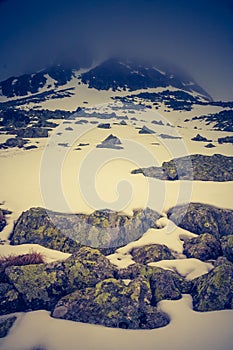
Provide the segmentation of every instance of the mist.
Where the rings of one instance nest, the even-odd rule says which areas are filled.
[[[1,32],[0,43],[0,80],[6,79],[10,76],[33,72],[57,63],[63,63],[74,66],[88,66],[112,56],[121,56],[153,61],[159,60],[175,64],[189,73],[214,99],[233,100],[233,25],[232,21],[233,7],[230,1],[191,1],[177,0],[157,1],[150,0],[103,1],[105,0],[75,1],[70,0],[62,1],[54,0],[28,1],[6,0],[0,2],[0,28]]]

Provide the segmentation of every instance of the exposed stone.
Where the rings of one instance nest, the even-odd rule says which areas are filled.
[[[175,207],[170,209],[167,214],[169,219],[173,221],[177,225],[184,229],[192,232],[199,235],[205,233],[209,233],[213,235],[218,239],[223,236],[232,234],[233,220],[233,212],[232,210],[216,208],[216,207],[207,204],[195,203],[190,203],[187,205],[183,205]]]
[[[17,135],[18,137],[29,138],[37,138],[48,137],[48,129],[39,127],[30,127],[26,128],[22,128],[17,130]]]
[[[22,301],[18,292],[11,284],[7,283],[0,283],[0,314],[2,315],[20,311],[24,308],[24,304]]]
[[[208,140],[207,138],[202,136],[199,134],[196,135],[196,136],[191,139],[191,140],[196,141],[197,141],[204,142],[202,141],[206,142],[210,142],[213,140]]]
[[[221,264],[213,269],[207,274],[201,276],[194,280],[193,279],[194,286],[192,290],[193,304],[194,310],[199,311],[208,311],[228,309],[233,309],[233,303],[232,299],[233,295],[233,264],[229,263],[230,264]]]
[[[13,325],[17,318],[17,317],[14,316],[12,317],[5,318],[0,320],[0,338],[2,338],[6,336]]]
[[[130,252],[134,260],[138,263],[145,264],[162,260],[169,260],[174,258],[174,257],[169,249],[166,245],[158,244],[150,244],[152,245],[140,246],[142,247],[133,248]]]
[[[139,134],[151,134],[155,133],[155,131],[148,128],[148,127],[144,125],[140,131],[139,129]]]
[[[104,280],[99,283],[93,288],[82,289],[64,297],[59,301],[54,310],[51,316],[76,321],[104,325],[109,327],[113,327],[135,329],[149,329],[166,326],[170,321],[167,315],[157,310],[156,307],[151,306],[151,294],[149,282],[141,276],[126,286],[123,281],[117,280],[112,278]]]
[[[123,149],[123,146],[120,145],[122,144],[120,140],[120,139],[115,136],[111,134],[112,135],[109,135],[106,139],[102,141],[102,143],[97,145],[96,147],[98,148],[102,148],[119,149]]]
[[[222,253],[221,245],[219,240],[214,236],[213,235],[208,233],[204,233],[196,237],[185,240],[183,247],[183,253],[189,258],[195,258],[204,261],[212,259],[217,259]]]
[[[107,249],[111,248],[113,250],[141,237],[149,228],[156,227],[156,222],[160,216],[158,213],[148,208],[134,211],[132,216],[127,215],[109,210],[98,210],[89,215],[83,214],[64,214],[50,211],[40,208],[33,208],[23,213],[15,223],[11,237],[11,244],[15,245],[29,243],[41,244],[46,247],[59,250],[65,252],[74,253],[81,245],[86,245],[103,249]],[[107,255],[111,252],[106,251]]]
[[[230,236],[223,236],[221,239],[221,243],[223,254],[229,261],[233,262],[233,235],[228,235]]]
[[[109,129],[111,128],[110,123],[101,123],[97,125],[98,128]]]

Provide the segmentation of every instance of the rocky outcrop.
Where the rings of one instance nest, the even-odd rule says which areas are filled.
[[[210,142],[213,140],[208,140],[207,138],[202,136],[199,134],[196,135],[196,136],[191,139],[191,140],[195,141],[204,142],[202,141],[206,142]]]
[[[150,285],[147,279],[139,277],[126,286],[123,281],[117,280],[112,278],[101,281],[93,288],[82,289],[64,297],[57,304],[52,314],[53,317],[88,323],[106,325],[104,326],[113,327],[133,329],[150,329],[165,326],[169,323],[169,319],[167,315],[157,310],[157,308],[151,305],[151,294]]]
[[[157,178],[163,180],[188,180],[211,181],[216,181],[220,182],[229,181],[233,181],[233,157],[230,157],[219,154],[215,154],[212,156],[208,156],[197,154],[193,155],[177,158],[168,162],[164,162],[161,167],[154,167],[143,168],[137,169],[132,171],[132,174],[142,173],[144,176]]]
[[[153,244],[149,245],[139,247],[135,248],[134,248],[129,252],[132,256],[134,261],[138,263],[145,264],[162,260],[169,260],[174,258],[174,257],[170,250],[166,245],[158,244]]]
[[[24,128],[18,129],[16,133],[18,137],[25,138],[44,138],[48,137],[48,129],[40,127],[26,127],[28,128]]]
[[[11,244],[14,245],[28,243],[36,243],[52,249],[56,249],[65,252],[74,253],[81,245],[86,245],[103,249],[107,249],[107,254],[110,254],[109,249],[115,250],[115,249],[141,237],[150,227],[157,227],[155,223],[160,216],[158,213],[148,208],[135,210],[132,217],[124,214],[108,210],[98,210],[89,215],[83,214],[65,214],[49,211],[42,208],[32,208],[23,213],[15,223],[11,237]]]
[[[15,147],[22,148],[28,143],[28,140],[23,139],[20,137],[13,137],[15,138],[10,138],[5,141],[4,143],[0,144],[0,149],[4,149],[11,148]]]
[[[189,258],[194,258],[202,260],[202,261],[206,261],[212,259],[217,259],[221,254],[222,256],[222,251],[220,242],[216,237],[211,234],[208,233],[204,233],[196,237],[185,240],[183,247],[183,253]]]
[[[227,137],[219,138],[218,137],[218,142],[219,144],[228,143],[233,143],[233,136],[225,136]]]
[[[3,313],[9,313],[9,310],[16,311],[19,299],[21,300],[20,306],[25,310],[35,310],[44,308],[50,311],[60,298],[76,290],[94,286],[103,279],[114,277],[115,269],[108,259],[97,250],[87,247],[83,247],[74,255],[73,255],[65,261],[47,264],[42,264],[19,266],[12,266],[5,269],[5,274],[9,284],[2,284],[3,298],[7,300],[8,304],[2,310]],[[12,301],[16,301],[14,305]],[[10,292],[12,294],[7,296]]]
[[[110,123],[101,123],[96,126],[99,128],[106,129],[110,129],[111,128]]]
[[[216,208],[216,207],[210,205],[198,203],[189,203],[191,204],[178,206],[170,209],[167,214],[169,219],[173,221],[176,225],[181,227],[191,232],[199,235],[205,233],[209,233],[213,235],[218,239],[223,236],[232,234],[233,220],[233,212],[232,210]]]
[[[11,313],[24,310],[23,309],[23,305],[20,294],[18,292],[14,287],[12,284],[6,283],[0,283],[0,315],[8,314]]]
[[[221,243],[223,254],[229,261],[233,262],[233,235],[228,235],[230,236],[223,236],[221,239]]]
[[[139,129],[139,134],[152,134],[156,132],[150,129],[146,126],[144,125],[140,131]]]
[[[199,311],[208,311],[228,309],[233,309],[233,299],[232,301],[233,293],[233,264],[229,263],[224,263],[219,265],[207,274],[201,276],[194,280],[193,279],[194,286],[192,290],[193,304],[194,310]]]

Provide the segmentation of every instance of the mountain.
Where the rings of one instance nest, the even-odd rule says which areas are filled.
[[[79,94],[81,88],[95,89],[99,91],[110,91],[115,93],[130,92],[139,90],[156,89],[162,89],[175,90],[185,92],[200,98],[204,101],[212,101],[211,96],[204,90],[191,78],[185,74],[178,71],[173,71],[169,68],[161,70],[160,68],[151,64],[143,64],[133,61],[111,58],[95,66],[88,69],[81,69],[69,67],[62,65],[57,65],[32,74],[27,74],[17,77],[12,77],[0,82],[0,102],[5,102],[18,99],[26,98],[26,100],[21,100],[20,104],[32,102],[35,97],[40,98],[35,102],[51,99],[59,99],[63,97],[68,97]]]

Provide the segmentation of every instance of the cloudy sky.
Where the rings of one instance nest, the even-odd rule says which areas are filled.
[[[38,70],[54,63],[63,61],[72,63],[87,62],[89,57],[97,61],[113,55],[129,55],[133,57],[156,59],[167,61],[177,65],[189,72],[200,85],[204,88],[216,99],[233,100],[233,0],[124,0],[89,0],[84,1],[74,0],[0,0],[0,80],[4,79],[10,76]]]

